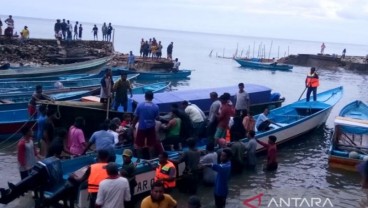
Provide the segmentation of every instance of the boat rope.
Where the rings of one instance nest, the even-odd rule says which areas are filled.
[[[31,119],[30,120],[26,122],[14,133],[6,139],[0,143],[0,146],[5,143],[11,139],[20,132],[22,128],[28,124]],[[18,143],[20,139],[17,139],[16,141],[0,148],[0,151],[2,151],[10,148],[14,146]],[[31,127],[32,130],[37,123],[36,121]]]
[[[56,119],[60,119],[61,118],[60,107],[59,105],[56,105],[57,109],[56,116],[55,114]],[[47,106],[48,108],[48,105]]]

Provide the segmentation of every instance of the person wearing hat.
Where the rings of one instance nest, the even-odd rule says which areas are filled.
[[[256,140],[258,143],[267,149],[267,163],[265,168],[263,169],[266,171],[273,171],[277,170],[278,166],[277,157],[277,147],[276,145],[277,137],[273,135],[270,135],[268,138],[268,143],[263,142],[259,140]]]
[[[105,167],[108,177],[100,182],[95,207],[98,208],[110,208],[117,207],[124,208],[124,202],[131,200],[131,196],[130,191],[128,180],[126,178],[120,177],[117,164],[113,162],[109,162]]]
[[[25,39],[23,40],[28,39],[29,39],[29,35],[30,33],[27,26],[24,26],[24,28],[21,32],[22,39]]]
[[[130,98],[132,98],[132,89],[131,84],[129,80],[127,80],[127,74],[124,72],[121,73],[121,77],[113,86],[113,90],[116,94],[115,93],[114,106],[114,110],[117,111],[119,106],[122,105],[125,113],[126,111],[127,113],[128,103],[128,90],[130,94]]]
[[[132,161],[133,154],[132,150],[128,149],[125,149],[122,154],[123,162],[122,168],[120,172],[121,176],[127,179],[129,183],[130,191],[131,196],[133,197],[134,193],[134,189],[137,184],[135,177],[136,166]],[[126,207],[134,207],[134,203],[133,200],[129,200],[131,201],[125,202]]]
[[[101,82],[100,97],[100,103],[108,103],[108,99],[111,99],[112,95],[112,91],[114,84],[112,77],[112,73],[110,68],[106,68],[105,71],[105,75],[106,76],[102,77],[100,84]]]

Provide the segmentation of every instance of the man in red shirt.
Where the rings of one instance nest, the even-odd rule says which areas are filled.
[[[216,141],[221,138],[224,138],[226,135],[226,131],[227,131],[230,118],[230,117],[234,116],[235,112],[234,107],[229,103],[230,97],[228,93],[223,93],[225,94],[221,95],[219,99],[221,103],[221,106],[219,111],[217,115],[216,115],[218,122],[217,128],[214,137]]]
[[[278,168],[277,155],[277,148],[276,143],[277,137],[272,135],[270,136],[269,137],[268,144],[257,139],[256,141],[260,144],[267,149],[267,164],[265,169],[264,167],[264,170],[269,171],[273,171],[277,169]]]

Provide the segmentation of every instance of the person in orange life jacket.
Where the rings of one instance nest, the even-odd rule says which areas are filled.
[[[319,77],[317,73],[314,71],[316,70],[315,67],[312,67],[309,74],[307,76],[305,82],[307,90],[306,100],[308,103],[310,99],[310,95],[313,91],[313,100],[316,101],[317,99],[317,88],[319,85]]]
[[[89,208],[95,208],[95,202],[96,200],[100,182],[108,177],[105,167],[108,163],[109,158],[110,156],[108,151],[106,150],[99,150],[97,154],[97,158],[98,162],[90,166],[85,173],[80,179],[74,178],[77,182],[82,182],[87,180],[88,178],[88,183],[89,203]],[[73,180],[73,175],[72,178]]]
[[[155,181],[159,181],[163,182],[165,189],[165,191],[166,193],[171,191],[176,185],[176,169],[173,163],[168,160],[168,153],[166,152],[164,152],[159,155],[159,164],[157,168],[156,167]]]

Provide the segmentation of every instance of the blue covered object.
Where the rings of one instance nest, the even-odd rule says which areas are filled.
[[[208,111],[211,104],[210,95],[211,92],[217,92],[219,96],[226,92],[230,93],[232,97],[232,101],[235,102],[234,96],[238,90],[238,86],[232,86],[228,87],[221,87],[215,88],[199,89],[180,91],[174,91],[159,93],[155,93],[153,102],[159,106],[161,112],[166,112],[170,111],[172,103],[180,103],[186,100],[196,105],[204,111]],[[250,98],[251,104],[255,104],[266,103],[270,101],[271,89],[267,87],[259,85],[251,84],[245,84],[245,89],[248,93]],[[132,98],[139,103],[145,101],[144,95],[136,95]]]

